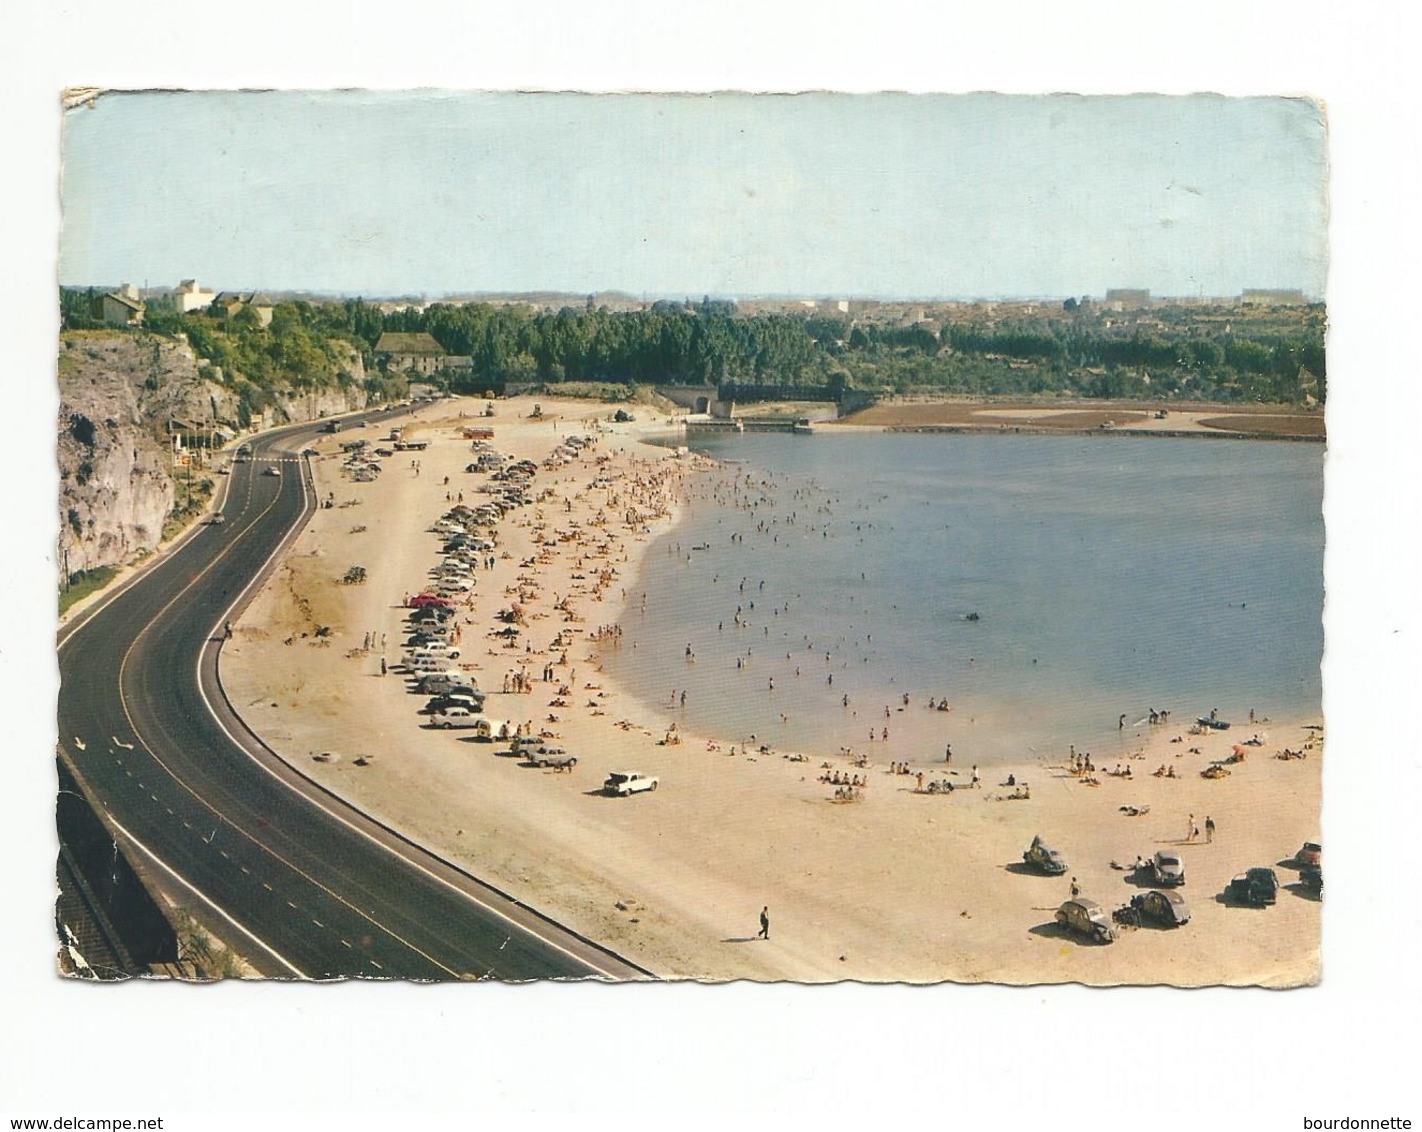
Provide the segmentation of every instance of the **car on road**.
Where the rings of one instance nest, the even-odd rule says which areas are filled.
[[[225,523],[225,515],[220,512],[216,512],[211,514],[206,521],[210,525],[220,525]]]
[[[604,792],[616,796],[628,796],[635,793],[655,791],[660,780],[655,776],[649,776],[640,772],[628,771],[614,771],[609,774],[603,785]]]
[[[1075,897],[1063,903],[1055,913],[1055,921],[1068,930],[1100,943],[1109,943],[1115,940],[1116,933],[1110,918],[1096,901],[1081,897]]]
[[[280,468],[274,464],[267,466],[264,472],[265,475],[275,477],[280,477],[282,473]]]
[[[1150,864],[1150,873],[1154,883],[1158,885],[1174,887],[1184,885],[1186,877],[1184,864],[1179,854],[1169,850],[1162,850],[1155,853]]]
[[[1042,841],[1039,835],[1034,837],[1029,847],[1023,854],[1023,860],[1026,865],[1044,874],[1055,876],[1065,874],[1068,866],[1062,854]]]
[[[1226,896],[1231,899],[1255,907],[1270,905],[1276,902],[1279,885],[1276,873],[1273,869],[1261,866],[1251,868],[1231,879],[1226,890]]]

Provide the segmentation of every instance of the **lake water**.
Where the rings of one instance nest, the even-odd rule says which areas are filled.
[[[827,436],[724,433],[695,445],[728,464],[696,485],[684,522],[654,545],[640,578],[629,581],[621,644],[603,649],[603,668],[671,722],[724,739],[832,755],[843,747],[869,751],[876,762],[940,760],[951,741],[955,766],[1055,757],[1071,744],[1109,758],[1137,747],[1149,709],[1168,709],[1180,727],[1215,708],[1224,719],[1321,713],[1323,571],[1322,444],[1155,438],[866,434]],[[947,699],[952,712],[929,711],[928,699]]]

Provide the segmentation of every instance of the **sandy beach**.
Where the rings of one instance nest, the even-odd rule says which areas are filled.
[[[1319,836],[1322,720],[1270,720],[1192,736],[1187,718],[1126,729],[1130,757],[1103,759],[1091,775],[1072,774],[1069,749],[1028,766],[992,766],[973,790],[970,769],[929,750],[894,774],[889,757],[853,767],[838,753],[746,750],[728,737],[671,730],[673,712],[646,707],[601,675],[596,637],[621,621],[644,551],[675,523],[684,488],[705,462],[641,440],[655,424],[606,425],[607,406],[540,399],[543,419],[532,419],[532,399],[499,401],[494,419],[478,419],[483,401],[451,400],[420,409],[405,437],[430,442],[423,451],[394,453],[375,482],[355,482],[343,471],[340,442],[383,435],[375,426],[322,438],[313,463],[322,507],[241,621],[223,654],[221,673],[230,700],[264,739],[303,773],[466,869],[664,977],[698,979],[1048,982],[1299,985],[1319,978],[1320,905],[1282,861]],[[540,463],[530,503],[501,521],[492,563],[458,611],[460,666],[488,693],[485,715],[548,734],[580,760],[570,773],[539,769],[464,730],[431,730],[402,672],[408,596],[423,589],[442,552],[431,526],[453,504],[477,505],[488,476],[464,470],[474,455],[463,429],[489,426],[494,450]],[[1111,911],[1142,890],[1120,866],[1169,847],[1184,857],[1192,922],[1178,929],[1127,929],[1112,946],[1093,945],[1061,931],[1052,916],[1073,885]],[[1284,886],[1274,907],[1234,907],[1219,898],[1231,876],[1257,864],[1275,867]],[[1022,870],[1022,853],[1036,833],[1062,851],[1070,866],[1062,878]],[[604,797],[598,787],[614,768],[660,776],[659,790],[629,798]],[[540,466],[565,435],[589,435],[596,440],[560,467]],[[1257,731],[1262,739],[1219,779],[1199,774]],[[838,800],[827,775],[860,779],[855,801]],[[505,638],[499,614],[518,604],[520,634]],[[918,774],[955,784],[951,794],[920,791]],[[761,907],[769,906],[769,940],[756,939]],[[364,584],[340,582],[352,565],[366,569]],[[506,691],[525,672],[530,691]],[[1277,758],[1286,747],[1307,757]]]

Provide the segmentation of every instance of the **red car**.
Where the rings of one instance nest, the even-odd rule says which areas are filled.
[[[408,606],[412,608],[422,608],[432,606],[440,606],[452,609],[453,603],[446,598],[432,593],[423,592],[409,599]]]

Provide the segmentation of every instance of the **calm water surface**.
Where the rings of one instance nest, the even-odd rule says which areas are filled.
[[[1323,585],[1322,444],[1085,437],[742,434],[710,437],[697,446],[728,464],[696,485],[685,522],[655,545],[640,577],[629,582],[621,645],[603,650],[604,668],[672,722],[722,738],[833,755],[840,747],[869,750],[875,759],[940,760],[951,741],[956,765],[1054,757],[1070,744],[1108,756],[1138,747],[1148,709],[1169,709],[1180,726],[1213,708],[1243,724],[1250,709],[1275,717],[1320,713]],[[928,699],[947,699],[952,712],[929,711]]]

